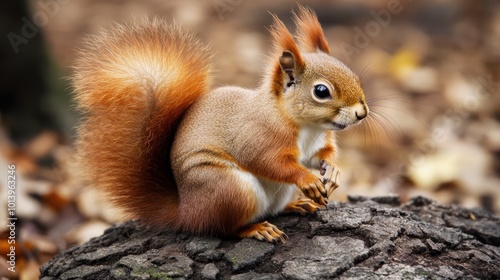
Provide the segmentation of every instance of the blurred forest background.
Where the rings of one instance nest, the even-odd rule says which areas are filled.
[[[391,193],[400,195],[403,202],[414,195],[425,195],[445,204],[456,203],[469,207],[481,207],[499,214],[500,207],[500,0],[342,0],[334,1],[194,0],[172,1],[153,0],[143,1],[121,0],[106,1],[92,0],[32,0],[28,1],[6,1],[0,10],[1,31],[0,120],[0,220],[3,225],[7,220],[7,165],[15,164],[17,168],[16,274],[7,271],[6,255],[9,251],[8,239],[10,232],[6,227],[0,227],[0,276],[15,279],[37,279],[38,267],[59,251],[98,235],[118,219],[117,213],[99,201],[99,195],[78,181],[78,168],[72,165],[73,141],[78,117],[71,102],[71,87],[67,80],[76,52],[86,34],[94,34],[114,21],[123,22],[146,15],[163,17],[176,22],[195,33],[215,51],[215,86],[233,84],[248,87],[257,87],[270,45],[267,28],[272,22],[269,12],[277,14],[293,31],[291,12],[297,2],[315,9],[323,26],[333,54],[361,75],[372,113],[363,124],[349,131],[338,133],[340,149],[340,188],[334,192],[332,200],[344,201],[348,195],[385,195]]]

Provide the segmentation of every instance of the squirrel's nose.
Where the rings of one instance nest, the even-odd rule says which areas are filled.
[[[364,119],[367,115],[367,111],[363,109],[364,110],[356,111],[355,112],[355,116],[356,116],[358,121]]]

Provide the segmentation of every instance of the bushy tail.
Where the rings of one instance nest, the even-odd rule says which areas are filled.
[[[174,26],[170,26],[159,20],[146,20],[129,26],[117,25],[88,40],[84,49],[79,54],[72,79],[78,108],[85,116],[79,128],[77,145],[78,155],[83,171],[90,183],[102,189],[113,204],[123,209],[128,218],[137,218],[151,225],[166,226],[175,226],[178,208],[178,197],[170,163],[170,151],[176,128],[183,114],[194,101],[209,90],[211,52],[197,40]]]

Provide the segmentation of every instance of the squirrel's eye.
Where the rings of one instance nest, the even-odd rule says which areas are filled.
[[[331,99],[331,96],[330,91],[327,86],[326,86],[323,84],[318,84],[314,86],[313,93],[316,98],[322,101],[326,101],[326,99]]]

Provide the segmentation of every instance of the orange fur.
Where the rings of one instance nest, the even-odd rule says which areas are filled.
[[[299,13],[298,15],[294,13],[294,18],[297,30],[297,36],[299,43],[301,49],[306,52],[312,52],[321,51],[326,53],[330,53],[329,47],[321,26],[317,18],[316,14],[312,10],[299,5]]]
[[[284,72],[281,68],[279,64],[279,58],[284,51],[289,51],[294,56],[295,62],[295,68],[298,73],[302,72],[305,67],[305,63],[299,50],[294,40],[292,35],[286,27],[284,23],[275,15],[273,15],[273,24],[270,29],[273,41],[273,45],[274,49],[273,56],[271,57],[272,71],[271,78],[272,76],[272,87],[271,91],[276,95],[279,96],[282,91],[284,86],[283,84]]]
[[[241,229],[238,233],[238,236],[242,238],[255,238],[262,241],[265,240],[269,242],[273,242],[277,243],[278,242],[285,243],[287,238],[286,234],[284,233],[275,226],[266,221],[261,223],[250,225]]]
[[[267,148],[260,155],[262,160],[254,162],[253,166],[243,166],[253,173],[268,179],[283,182],[294,183],[300,186],[310,184],[317,179],[310,171],[297,162],[299,155],[299,151],[297,146],[298,132],[298,126],[290,120],[285,126],[287,130],[279,134],[281,140],[276,142],[276,136],[262,137],[259,141],[265,142],[260,145]],[[280,57],[284,51],[288,51],[293,54],[295,62],[295,72],[299,75],[305,70],[305,62],[297,45],[292,35],[281,20],[277,16],[273,15],[274,22],[270,30],[273,40],[274,50],[271,63],[272,64],[271,73],[272,80],[271,87],[271,91],[275,96],[280,96],[284,86],[285,73],[278,62]],[[298,27],[300,43],[306,47],[315,45],[318,41],[321,47],[328,47],[320,25],[314,13],[306,8],[299,6],[299,15],[295,15],[295,21]],[[322,150],[325,155],[333,150],[333,142],[328,139],[327,146]],[[333,133],[329,132],[327,138],[333,137]],[[278,106],[278,110],[283,111],[286,109]],[[265,163],[267,162],[275,162],[271,165]],[[286,111],[281,114],[286,117]],[[315,48],[309,51],[316,51],[316,46]]]
[[[308,213],[313,213],[317,211],[323,207],[319,204],[315,202],[309,198],[302,198],[288,204],[285,209],[284,212],[289,213],[298,213],[302,215],[304,215]]]
[[[273,131],[266,130],[261,132],[259,136],[252,139],[252,143],[248,143],[255,152],[255,155],[251,156],[253,160],[242,160],[246,163],[240,167],[256,175],[270,180],[282,182],[295,183],[293,176],[299,176],[296,169],[301,167],[297,162],[299,155],[299,151],[297,145],[298,131],[298,127],[291,123],[287,123],[286,125]]]
[[[215,166],[208,165],[206,166],[199,166],[193,171],[200,176],[192,176],[188,180],[191,190],[182,198],[186,203],[180,203],[178,229],[182,231],[193,233],[224,236],[229,235],[234,235],[238,229],[247,224],[250,218],[255,212],[256,205],[251,193],[234,186],[239,186],[246,183],[231,175],[231,168],[227,167],[223,168]],[[213,168],[217,168],[215,173]]]
[[[273,24],[270,29],[272,38],[273,38],[273,42],[274,50],[275,54],[281,56],[282,52],[286,50],[291,52],[294,56],[297,63],[296,67],[299,69],[304,69],[305,63],[295,42],[292,35],[286,27],[284,23],[275,15],[273,15]],[[277,59],[274,56],[273,59]]]
[[[350,99],[364,100],[363,91],[355,85],[356,77],[346,66],[322,53],[307,54],[302,52],[330,52],[315,13],[299,6],[299,15],[295,15],[299,46],[283,23],[275,15],[271,31],[274,49],[265,83],[254,91],[233,87],[225,87],[209,93],[211,53],[198,41],[183,31],[157,20],[148,21],[130,26],[117,25],[95,37],[89,42],[77,61],[73,78],[77,106],[85,115],[78,132],[78,152],[84,173],[92,184],[102,189],[115,205],[122,208],[129,218],[137,218],[150,225],[166,227],[198,234],[231,235],[262,238],[272,241],[284,235],[267,223],[250,225],[258,219],[282,211],[293,195],[294,189],[281,190],[285,184],[296,184],[309,197],[315,200],[317,204],[289,204],[302,207],[306,212],[314,210],[315,205],[324,204],[324,184],[305,166],[319,168],[315,157],[333,162],[335,151],[333,132],[327,132],[324,147],[304,144],[324,136],[308,126],[316,124],[321,128],[330,127],[340,107],[345,107]],[[311,97],[313,86],[319,76],[322,83],[335,83],[336,98],[320,103]]]
[[[319,179],[314,175],[305,167],[298,162],[300,152],[297,146],[298,132],[298,128],[289,124],[280,129],[275,131],[269,132],[269,135],[263,135],[257,139],[253,139],[253,145],[256,155],[255,160],[248,162],[243,168],[260,177],[273,181],[297,184],[300,187],[306,186]]]
[[[317,155],[316,156],[320,161],[323,160],[327,161],[330,165],[334,165],[335,153],[335,141],[333,137],[333,131],[327,131],[326,134],[326,143],[324,147],[318,151]]]
[[[178,122],[187,108],[204,93],[208,92],[211,54],[202,44],[176,27],[171,27],[158,20],[139,22],[132,26],[116,25],[108,32],[103,32],[89,41],[76,62],[75,73],[72,78],[78,107],[84,114],[84,119],[78,131],[78,150],[80,162],[86,176],[92,184],[102,189],[113,204],[123,209],[127,218],[139,218],[148,224],[160,226],[175,226],[178,215],[178,198],[170,163],[170,148]]]

